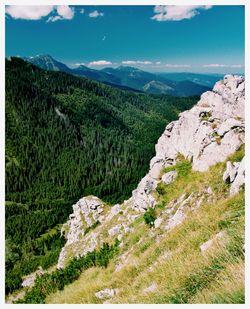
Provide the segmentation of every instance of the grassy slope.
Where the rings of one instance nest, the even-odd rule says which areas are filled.
[[[121,291],[109,302],[114,303],[244,303],[244,253],[243,249],[244,239],[244,190],[232,198],[227,197],[229,186],[223,182],[222,177],[225,167],[225,163],[220,163],[213,167],[207,173],[201,173],[190,171],[187,175],[178,177],[173,184],[163,187],[158,195],[159,203],[165,205],[170,201],[179,197],[184,193],[191,192],[198,194],[203,191],[205,187],[210,186],[214,193],[212,200],[205,197],[205,201],[197,211],[188,213],[188,219],[168,233],[155,229],[154,231],[144,224],[142,216],[133,223],[136,230],[125,239],[120,254],[129,251],[125,266],[119,271],[115,273],[115,266],[119,261],[118,257],[110,263],[107,269],[91,268],[84,272],[77,281],[67,286],[63,290],[47,297],[47,303],[102,303],[94,295],[96,291],[106,288],[117,288]],[[213,246],[206,253],[201,253],[200,247],[203,243],[212,238],[220,231],[224,233],[223,237],[215,241]],[[142,291],[154,283],[158,286],[156,290],[149,292]],[[229,159],[240,160],[244,151],[243,149]],[[158,215],[162,211],[162,207],[157,209]]]

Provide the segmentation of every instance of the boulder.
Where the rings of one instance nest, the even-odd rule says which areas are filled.
[[[237,174],[232,184],[231,185],[230,192],[230,196],[232,196],[238,193],[240,189],[240,188],[245,182],[245,158],[243,158],[239,165],[237,170]]]
[[[237,174],[238,169],[239,165],[239,163],[233,163],[229,161],[227,161],[226,166],[226,170],[223,175],[223,181],[227,183],[232,183],[234,180]]]
[[[213,246],[215,242],[224,237],[225,235],[226,234],[222,231],[218,233],[213,237],[214,238],[208,240],[207,242],[203,243],[200,247],[200,251],[203,253]]]
[[[154,226],[155,228],[159,228],[163,220],[161,218],[157,218],[154,222]]]
[[[119,291],[118,289],[110,289],[106,288],[106,289],[99,291],[95,293],[95,296],[100,299],[109,299],[114,297]]]
[[[171,183],[175,180],[177,176],[177,172],[175,171],[171,171],[167,173],[166,173],[162,176],[162,180],[165,184],[169,184]]]

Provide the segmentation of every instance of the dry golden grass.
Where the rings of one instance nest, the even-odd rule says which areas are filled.
[[[189,212],[187,220],[169,232],[161,232],[149,233],[150,228],[146,226],[141,217],[133,223],[134,231],[126,237],[120,250],[120,255],[129,251],[125,264],[120,271],[115,272],[115,266],[119,261],[118,257],[113,260],[106,269],[92,268],[82,273],[79,279],[66,287],[61,291],[49,296],[45,302],[50,303],[100,303],[104,302],[95,297],[95,292],[107,288],[119,288],[119,293],[109,303],[209,303],[244,303],[244,255],[242,247],[244,240],[242,236],[244,232],[244,191],[232,198],[228,198],[228,186],[223,183],[222,176],[226,164],[222,163],[213,167],[206,173],[198,173],[192,172],[186,177],[177,179],[169,188],[164,188],[164,193],[160,196],[161,202],[178,198],[184,192],[200,192],[207,186],[211,186],[215,197],[209,204],[205,199],[204,204],[195,212]],[[224,235],[221,239],[217,240],[211,248],[204,253],[200,252],[200,247],[203,243],[212,238],[222,230]],[[143,291],[148,287],[155,283],[158,287],[150,292]]]

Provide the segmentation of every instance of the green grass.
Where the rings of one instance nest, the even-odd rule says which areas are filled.
[[[188,164],[186,161],[178,171],[184,171],[184,176],[181,172],[175,181],[168,185],[161,185],[163,194],[157,193],[157,205],[155,209],[157,215],[167,207],[169,201],[177,200],[184,192],[187,196],[192,192],[197,196],[209,186],[213,192],[213,196],[205,195],[203,205],[196,211],[187,213],[189,218],[169,232],[158,229],[151,229],[144,223],[143,215],[135,220],[132,225],[134,229],[133,233],[128,234],[124,239],[119,254],[128,253],[125,264],[121,270],[116,273],[115,266],[120,262],[118,256],[104,269],[91,268],[86,271],[73,283],[67,286],[63,290],[50,295],[46,299],[46,303],[103,303],[94,296],[95,292],[105,288],[118,288],[120,292],[109,302],[114,303],[160,303],[170,304],[183,303],[222,303],[229,304],[244,303],[245,299],[244,292],[244,246],[245,207],[244,188],[234,197],[229,198],[229,186],[223,182],[222,177],[226,167],[225,162],[217,164],[204,173],[195,172],[187,168]],[[214,239],[215,235],[223,231],[223,237],[215,240],[211,248],[203,253],[199,250],[201,245],[210,239]],[[153,283],[157,284],[157,289],[149,293],[142,292]],[[242,156],[240,149],[236,157]]]
[[[232,161],[233,162],[240,162],[243,158],[245,154],[245,144],[242,144],[238,150],[239,151],[236,151],[233,155],[229,156],[228,160]]]

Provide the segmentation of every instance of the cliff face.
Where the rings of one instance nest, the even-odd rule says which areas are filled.
[[[167,171],[167,168],[175,167],[180,157],[191,163],[193,171],[205,172],[212,166],[219,162],[223,162],[238,149],[244,142],[245,117],[244,113],[245,89],[245,82],[243,77],[226,75],[223,80],[216,83],[212,91],[205,92],[198,103],[191,110],[181,113],[179,120],[169,123],[158,141],[156,148],[156,156],[151,160],[149,172],[140,182],[129,200],[120,205],[110,207],[97,198],[91,196],[83,198],[73,206],[73,212],[63,230],[67,239],[67,243],[61,252],[58,263],[58,268],[63,267],[68,260],[74,256],[81,256],[94,249],[106,242],[110,242],[117,238],[122,242],[130,234],[134,231],[136,221],[149,207],[155,207],[158,202],[159,197],[156,193],[156,187],[163,183],[167,185],[175,181],[178,176],[178,171]],[[182,193],[178,198],[169,202],[166,210],[162,211],[154,223],[154,229],[161,229],[162,233],[167,233],[186,219],[188,211],[195,211],[201,207],[204,202],[213,201],[214,193],[210,186],[204,186],[196,192]],[[244,182],[244,160],[240,163],[229,162],[223,177],[224,181],[231,184],[230,194],[233,195],[237,193]],[[121,265],[117,265],[118,270]],[[121,264],[123,263],[121,256]]]

